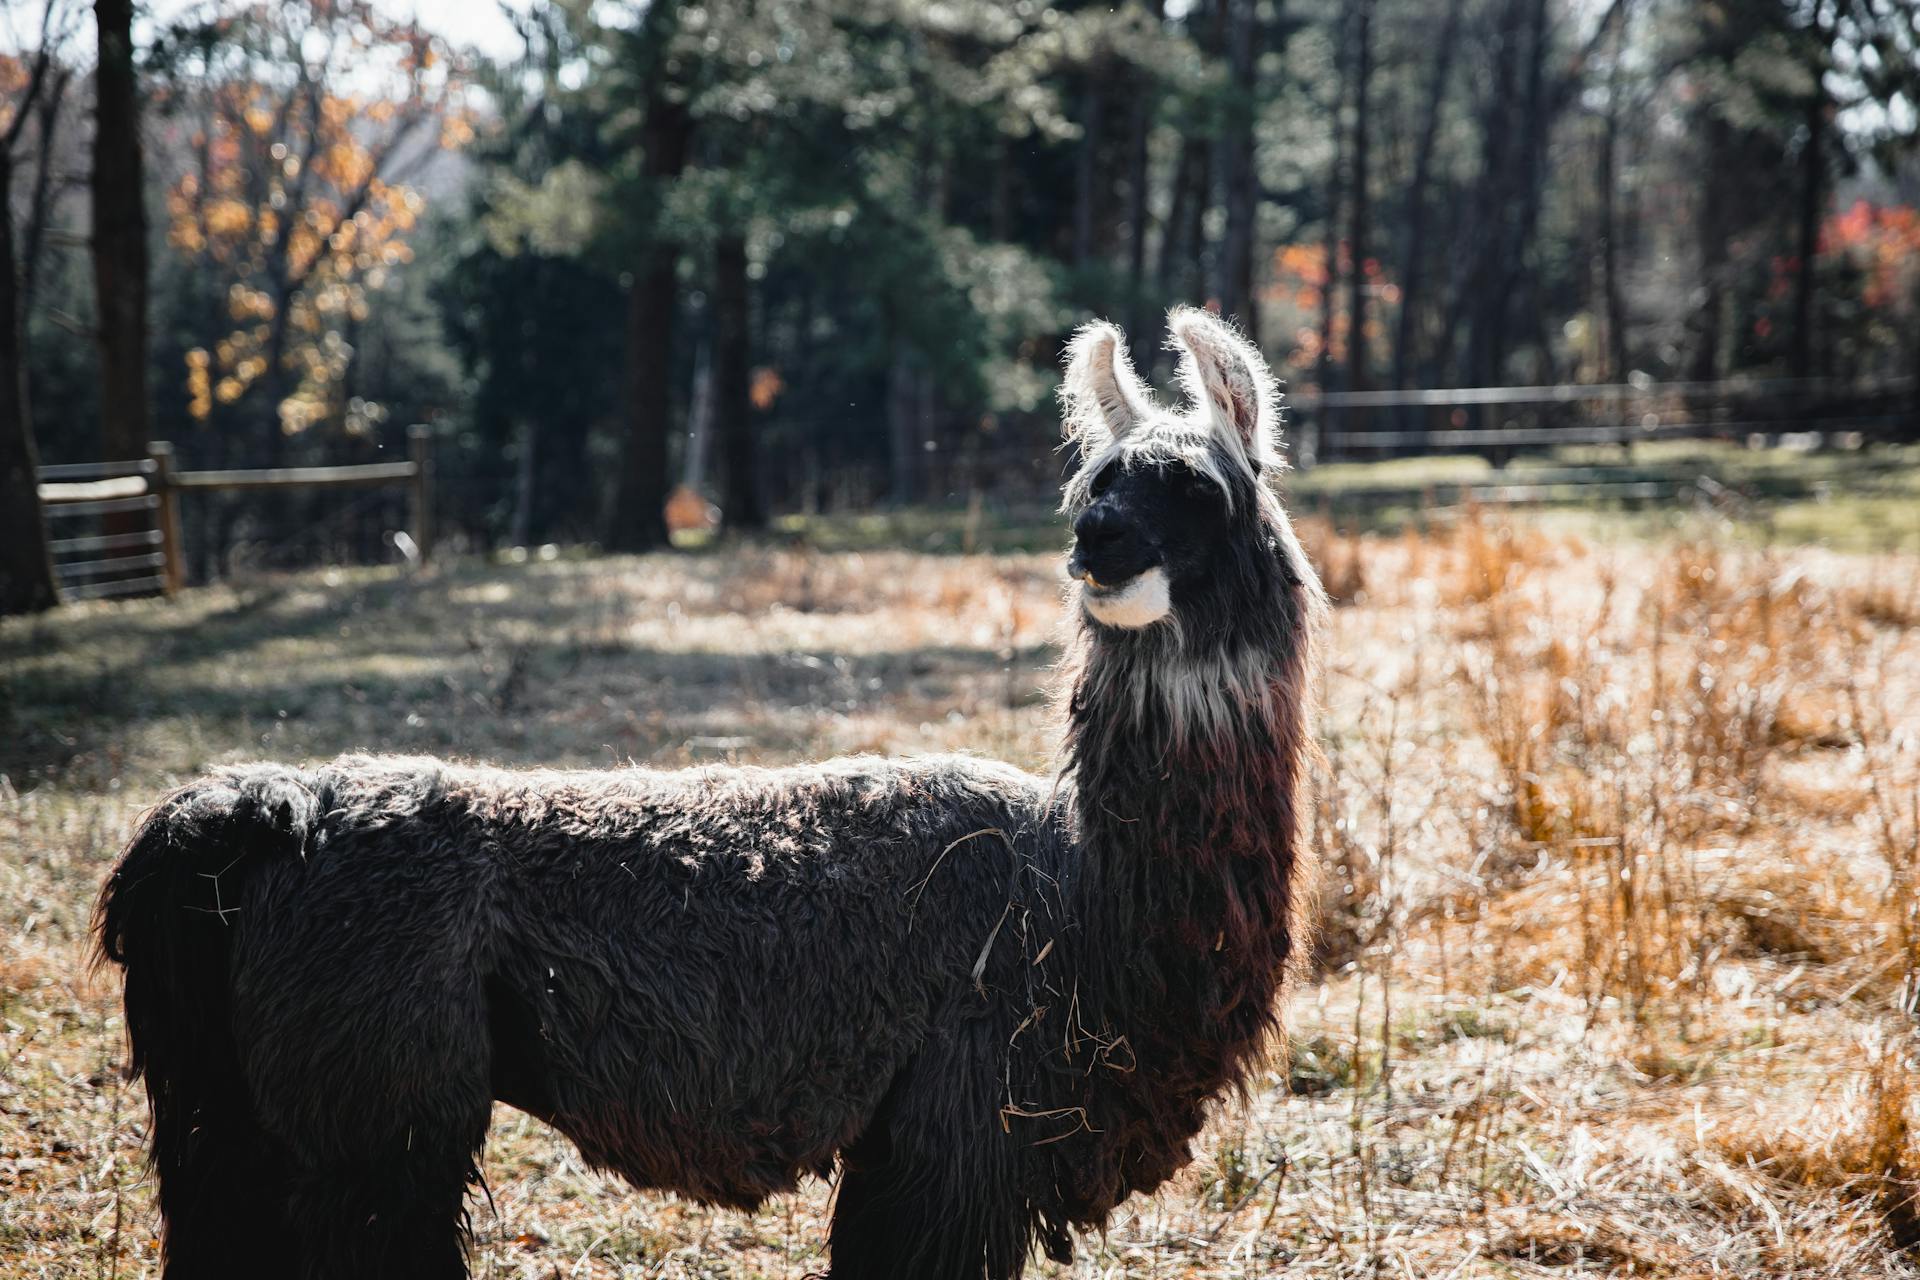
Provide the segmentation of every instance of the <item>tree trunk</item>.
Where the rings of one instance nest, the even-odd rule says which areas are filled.
[[[916,372],[906,344],[895,339],[888,371],[886,410],[889,441],[890,480],[889,497],[894,506],[904,506],[916,501],[920,495],[921,437],[916,390]]]
[[[1323,255],[1319,347],[1315,379],[1322,394],[1334,389],[1333,347],[1338,309],[1340,239],[1339,228],[1347,168],[1345,151],[1346,133],[1343,116],[1346,107],[1350,75],[1350,20],[1341,22],[1335,45],[1335,70],[1336,96],[1330,116],[1333,132],[1331,157],[1328,172],[1322,249]],[[1338,411],[1323,404],[1315,429],[1314,461],[1330,461],[1337,455],[1329,437],[1339,424]]]
[[[1094,254],[1094,212],[1097,195],[1098,155],[1104,124],[1104,96],[1100,83],[1104,68],[1092,68],[1086,72],[1082,114],[1083,135],[1076,157],[1076,192],[1073,229],[1072,262],[1077,267],[1086,267]]]
[[[1215,148],[1207,138],[1193,140],[1197,154],[1178,263],[1186,277],[1186,301],[1197,305],[1204,301],[1208,211],[1212,207],[1217,166]],[[1210,26],[1201,51],[1210,56],[1218,56],[1223,46],[1225,34],[1216,14],[1216,20]]]
[[[1196,304],[1203,302],[1207,212],[1212,198],[1213,176],[1213,146],[1205,135],[1186,137],[1179,160],[1172,210],[1163,235],[1158,274],[1162,298]],[[1225,41],[1216,6],[1212,21],[1200,26],[1197,3],[1188,10],[1187,21],[1204,56],[1217,56]],[[1156,323],[1152,349],[1157,349],[1161,331]]]
[[[11,211],[12,156],[0,154],[0,615],[35,612],[52,607],[59,602],[50,560],[42,509],[37,492],[38,457],[31,426],[22,335],[24,319],[19,290]]]
[[[714,342],[713,360],[715,427],[725,467],[722,507],[727,529],[734,531],[762,530],[768,522],[757,475],[758,454],[750,396],[751,359],[749,265],[744,235],[736,230],[722,234],[715,247],[713,292]]]
[[[1529,64],[1524,116],[1527,126],[1517,185],[1521,194],[1519,215],[1511,251],[1506,255],[1503,291],[1516,298],[1521,323],[1521,333],[1534,336],[1539,367],[1533,376],[1537,382],[1554,381],[1553,352],[1546,338],[1538,266],[1534,249],[1547,178],[1549,132],[1554,114],[1546,84],[1546,61],[1551,42],[1549,0],[1535,0],[1531,7]],[[1496,348],[1498,363],[1492,372],[1504,380],[1508,345],[1503,330],[1501,343]]]
[[[1139,345],[1149,309],[1145,293],[1146,249],[1149,217],[1148,194],[1148,141],[1152,112],[1151,102],[1144,85],[1136,86],[1129,123],[1128,158],[1128,280],[1125,329],[1138,364]]]
[[[1607,367],[1602,380],[1617,383],[1623,381],[1628,373],[1625,307],[1620,277],[1619,262],[1620,219],[1618,215],[1618,193],[1621,72],[1627,41],[1627,15],[1623,12],[1615,37],[1615,45],[1609,70],[1607,104],[1603,125],[1599,183],[1602,290],[1605,313]]]
[[[1149,195],[1149,143],[1156,96],[1151,76],[1136,67],[1130,74],[1132,85],[1128,145],[1128,290],[1126,328],[1135,367],[1149,367],[1153,348],[1142,344],[1148,341],[1152,308],[1146,295],[1147,244],[1150,218]],[[1148,10],[1156,21],[1164,20],[1164,0],[1152,0]]]
[[[1229,69],[1234,91],[1230,105],[1230,123],[1222,143],[1223,184],[1226,218],[1221,256],[1220,313],[1235,320],[1251,339],[1258,343],[1257,307],[1253,289],[1258,199],[1255,135],[1258,114],[1257,93],[1257,67],[1261,29],[1255,0],[1223,0],[1223,29],[1226,35]]]
[[[678,309],[677,267],[681,246],[660,237],[657,223],[630,287],[625,323],[625,399],[627,430],[611,505],[604,523],[606,546],[615,551],[638,552],[668,544],[665,508],[672,486],[669,461],[672,414],[673,339]],[[656,210],[667,186],[685,170],[694,127],[687,106],[667,95],[664,68],[656,67],[642,128],[642,172],[647,182],[646,195]],[[664,51],[677,23],[677,5],[657,0],[645,16],[655,47]]]
[[[1504,362],[1507,319],[1513,302],[1503,288],[1514,249],[1514,229],[1520,194],[1516,189],[1520,135],[1525,126],[1518,69],[1521,37],[1529,27],[1525,0],[1508,0],[1500,12],[1494,52],[1493,86],[1480,111],[1481,157],[1468,245],[1461,257],[1448,321],[1441,338],[1443,353],[1449,354],[1453,336],[1465,328],[1467,343],[1459,374],[1468,386],[1487,386],[1499,381]]]
[[[1814,302],[1820,226],[1825,190],[1825,158],[1826,106],[1824,94],[1817,94],[1807,105],[1805,121],[1807,135],[1802,154],[1798,241],[1798,260],[1793,303],[1793,337],[1790,369],[1794,378],[1809,378],[1815,373],[1814,344]]]
[[[147,227],[144,215],[139,110],[132,41],[133,0],[95,0],[99,60],[96,72],[96,123],[91,180],[93,228],[92,245],[100,351],[101,455],[106,460],[145,459],[149,440],[149,411],[146,379],[148,279]]]
[[[710,343],[696,355],[691,401],[689,406],[686,446],[681,468],[681,484],[696,494],[703,494],[707,491],[706,476],[712,436],[714,376]]]
[[[1414,170],[1408,194],[1408,220],[1401,252],[1401,297],[1393,359],[1393,384],[1396,389],[1409,389],[1412,372],[1418,315],[1423,298],[1428,216],[1428,196],[1439,131],[1465,0],[1450,0],[1436,46],[1420,135],[1417,140]]]
[[[678,299],[677,256],[671,245],[655,244],[650,262],[633,282],[628,295],[625,324],[625,405],[628,417],[626,439],[612,506],[607,518],[605,544],[613,551],[639,552],[667,544],[668,536],[664,511],[671,484],[669,465],[672,405],[672,342]]]
[[[1003,136],[995,145],[989,216],[989,231],[991,239],[997,243],[1004,243],[1011,238],[1012,230],[1014,165],[1012,143]]]
[[[1185,279],[1181,264],[1187,240],[1186,229],[1193,205],[1204,197],[1196,190],[1205,161],[1206,145],[1204,140],[1189,137],[1182,142],[1172,181],[1168,216],[1162,227],[1159,258],[1156,267],[1156,288],[1162,302],[1182,300]],[[1136,368],[1148,372],[1164,338],[1164,319],[1156,314],[1150,314],[1139,332],[1129,332]]]
[[[1354,105],[1353,152],[1350,181],[1349,282],[1348,389],[1359,392],[1368,388],[1367,296],[1370,285],[1366,272],[1370,213],[1369,195],[1370,143],[1370,93],[1373,68],[1372,22],[1373,0],[1358,0],[1354,17]]]
[[[1184,300],[1197,305],[1205,301],[1205,269],[1207,254],[1207,216],[1214,203],[1214,167],[1213,148],[1204,142],[1199,145],[1198,165],[1194,171],[1181,248],[1177,259],[1183,282],[1181,289],[1185,296]]]
[[[1731,128],[1719,114],[1711,114],[1704,132],[1705,162],[1697,227],[1701,261],[1700,303],[1692,320],[1694,343],[1687,376],[1693,381],[1713,381],[1719,376],[1723,321],[1723,299],[1727,261],[1727,250],[1724,209],[1727,186],[1723,158],[1731,144]]]
[[[53,179],[53,167],[65,95],[72,73],[62,70],[53,74],[36,105],[37,155],[35,174],[28,201],[28,216],[20,251],[20,291],[22,318],[22,350],[29,350],[28,326],[36,297],[44,251],[44,240],[56,202]]]
[[[532,544],[535,522],[534,509],[539,466],[537,456],[541,433],[539,427],[530,422],[521,422],[518,428],[518,453],[515,470],[514,504],[508,532],[509,546],[527,547]]]

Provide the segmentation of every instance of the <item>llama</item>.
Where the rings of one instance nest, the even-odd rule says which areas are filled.
[[[1036,1247],[1060,1262],[1130,1194],[1151,1191],[1184,1165],[1211,1099],[1243,1083],[1273,1034],[1307,891],[1296,813],[1306,740],[1310,653],[1324,598],[1267,480],[1278,467],[1278,396],[1257,351],[1217,317],[1183,308],[1169,318],[1189,402],[1181,413],[1156,407],[1112,325],[1090,324],[1071,343],[1062,401],[1083,460],[1063,494],[1073,524],[1059,773],[1048,780],[976,758],[847,759],[798,768],[517,772],[426,759],[347,757],[313,768],[235,765],[181,789],[147,817],[105,885],[96,919],[101,956],[123,968],[131,1071],[146,1078],[168,1280],[285,1272],[315,1280],[465,1276],[468,1194],[495,1099],[538,1117],[570,1138],[593,1166],[706,1203],[749,1208],[813,1175],[839,1177],[829,1240],[832,1280],[1018,1280]]]

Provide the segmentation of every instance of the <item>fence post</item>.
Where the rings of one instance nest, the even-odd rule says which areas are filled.
[[[167,595],[177,594],[184,586],[184,561],[180,526],[178,490],[173,481],[174,451],[170,442],[156,441],[149,444],[148,455],[154,468],[148,482],[158,500],[156,518],[161,536],[164,588]]]
[[[408,430],[410,454],[414,470],[411,484],[413,536],[422,564],[428,560],[432,552],[433,525],[431,504],[432,490],[431,427],[427,424],[413,424]]]

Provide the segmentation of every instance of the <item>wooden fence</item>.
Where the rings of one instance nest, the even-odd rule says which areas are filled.
[[[410,427],[408,462],[274,469],[184,471],[176,469],[171,444],[155,442],[144,460],[53,465],[39,469],[39,493],[52,534],[50,550],[63,597],[73,600],[178,592],[185,580],[181,517],[182,493],[349,488],[406,484],[410,490],[410,518],[415,554],[423,560],[431,553],[433,534],[431,432],[425,425]]]

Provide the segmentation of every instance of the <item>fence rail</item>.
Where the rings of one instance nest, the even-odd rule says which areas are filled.
[[[1636,400],[1708,400],[1719,405],[1756,396],[1790,396],[1802,399],[1843,398],[1914,393],[1920,379],[1904,376],[1852,381],[1819,378],[1799,379],[1735,379],[1701,382],[1682,381],[1658,382],[1650,380],[1605,384],[1564,383],[1521,386],[1288,393],[1288,404],[1303,410],[1335,408],[1466,407],[1504,405],[1571,404],[1586,401],[1608,403]]]
[[[1873,437],[1920,436],[1920,378],[1904,376],[1845,382],[1829,379],[1763,379],[1661,383],[1643,379],[1624,383],[1397,390],[1306,392],[1288,397],[1288,406],[1304,444],[1303,459],[1315,461],[1447,450],[1485,453],[1501,462],[1514,450],[1570,445],[1630,445],[1661,440],[1852,432]]]
[[[180,495],[186,493],[347,488],[405,484],[409,487],[413,553],[424,561],[432,551],[432,462],[428,427],[410,427],[408,462],[275,469],[178,471],[170,443],[154,442],[146,459],[50,465],[37,470],[38,491],[47,519],[56,532],[82,521],[143,515],[149,527],[135,529],[104,527],[101,532],[52,537],[48,543],[63,596],[75,600],[143,594],[174,594],[185,584],[185,571],[181,532]]]
[[[43,505],[117,499],[142,496],[154,491],[149,475],[137,474],[122,477],[84,481],[42,483],[38,488]]]
[[[256,491],[265,489],[357,487],[388,483],[412,482],[416,475],[416,463],[409,462],[278,469],[226,470],[177,473],[171,480],[175,487],[185,490],[197,489],[239,491]]]
[[[137,474],[151,474],[156,468],[152,458],[139,460],[92,462],[47,465],[39,468],[37,473],[38,479],[43,486],[53,482],[85,481],[115,478]]]

